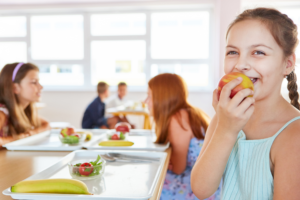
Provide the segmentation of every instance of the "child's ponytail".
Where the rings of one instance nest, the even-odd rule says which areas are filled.
[[[291,104],[296,108],[299,110],[300,110],[300,105],[298,99],[299,101],[299,95],[297,89],[298,89],[297,82],[297,77],[293,70],[287,77],[288,83],[287,87],[289,91],[289,97],[291,100]]]

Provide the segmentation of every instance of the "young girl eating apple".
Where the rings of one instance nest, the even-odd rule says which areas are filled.
[[[49,123],[37,115],[37,111],[33,103],[39,101],[42,88],[39,82],[39,71],[38,67],[30,63],[14,63],[12,64],[6,64],[0,73],[0,146],[12,141],[35,134],[50,129]]]
[[[257,8],[245,11],[236,18],[230,26],[227,33],[227,42],[224,66],[225,75],[234,72],[239,72],[249,77],[254,85],[254,91],[250,89],[242,89],[234,96],[230,98],[231,91],[243,81],[241,77],[234,79],[224,86],[219,97],[216,89],[213,98],[213,103],[216,113],[209,125],[202,150],[192,171],[191,181],[193,192],[198,198],[203,199],[209,196],[215,192],[222,177],[223,177],[222,200],[265,200],[300,199],[300,172],[300,153],[300,117],[296,77],[294,71],[296,58],[295,51],[298,43],[297,34],[297,27],[290,18],[274,9],[262,8]],[[281,96],[281,86],[284,78],[288,79],[288,87],[291,104]]]

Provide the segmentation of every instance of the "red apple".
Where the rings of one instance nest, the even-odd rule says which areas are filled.
[[[117,124],[116,124],[115,128],[116,132],[121,132],[123,133],[130,132],[131,126],[129,123],[125,122],[121,122]]]
[[[74,128],[70,127],[65,127],[67,128],[62,129],[60,133],[64,138],[66,135],[68,136],[74,133],[75,133],[75,132]]]
[[[229,82],[239,77],[242,77],[242,82],[231,91],[230,98],[233,98],[237,92],[241,91],[240,90],[248,88],[254,91],[254,87],[253,83],[250,79],[250,78],[243,74],[238,72],[233,72],[228,74],[227,74],[223,76],[219,83],[218,88],[218,96],[220,96],[221,91],[224,86]],[[252,97],[252,95],[249,96]]]

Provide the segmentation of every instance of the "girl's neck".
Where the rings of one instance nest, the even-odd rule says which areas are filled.
[[[24,110],[30,103],[30,102],[23,100],[19,99],[19,104]]]
[[[250,122],[250,124],[257,124],[272,121],[274,121],[277,117],[282,115],[287,109],[287,107],[289,103],[280,95],[276,96],[277,97],[272,96],[266,98],[259,101],[256,101],[254,105],[255,108],[253,113],[251,117],[248,122]]]

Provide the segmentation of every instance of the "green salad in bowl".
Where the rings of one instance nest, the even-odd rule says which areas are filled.
[[[83,143],[86,139],[86,133],[76,133],[74,129],[75,128],[68,127],[63,129],[62,129],[59,135],[59,138],[60,140],[63,144],[76,145]]]
[[[69,163],[68,165],[70,174],[72,177],[72,178],[80,180],[89,180],[99,178],[103,175],[106,163],[106,161],[102,159],[100,155],[99,154],[97,158],[95,161],[85,162],[81,162]]]

